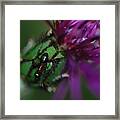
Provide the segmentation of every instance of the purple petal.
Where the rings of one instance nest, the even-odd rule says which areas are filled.
[[[88,88],[91,92],[92,93],[96,96],[99,97],[100,95],[100,71],[99,66],[97,66],[93,64],[83,63],[83,61],[80,65],[81,72],[82,72],[87,81]]]
[[[80,75],[74,72],[77,72],[73,70],[72,69],[70,75],[69,79],[70,91],[71,99],[78,100],[80,100],[82,97],[80,87]]]
[[[68,88],[68,84],[67,80],[62,80],[58,87],[57,88],[56,92],[54,93],[53,98],[55,100],[63,100],[67,92]]]
[[[69,76],[70,74],[69,81],[70,89],[71,99],[78,100],[82,98],[80,83],[80,74],[79,67],[76,62],[77,61],[74,61],[70,56],[69,59]]]

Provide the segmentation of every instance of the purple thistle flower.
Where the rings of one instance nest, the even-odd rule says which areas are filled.
[[[84,77],[86,81],[88,89],[90,90],[90,92],[98,98],[99,98],[100,94],[100,72],[99,68],[100,58],[100,21],[98,20],[57,20],[55,26],[55,27],[53,30],[54,34],[61,49],[62,49],[65,51],[66,55],[67,58],[65,67],[63,71],[65,71],[69,75],[68,79],[63,80],[59,85],[53,97],[53,99],[64,99],[64,98],[67,93],[69,89],[70,91],[70,95],[71,99],[77,100],[78,99],[84,99],[82,89],[81,90],[82,82],[81,77]]]

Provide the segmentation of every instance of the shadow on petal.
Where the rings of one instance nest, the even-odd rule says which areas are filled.
[[[98,98],[100,98],[100,70],[99,65],[85,63],[81,63],[80,66],[81,71],[83,75],[86,79],[88,88],[92,94],[96,96]]]

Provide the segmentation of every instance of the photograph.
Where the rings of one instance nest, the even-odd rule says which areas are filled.
[[[1,95],[0,99],[1,105],[1,109],[0,118],[5,119],[78,119],[115,119],[119,119],[120,111],[119,106],[119,56],[119,19],[120,5],[117,0],[89,1],[85,0],[71,1],[73,0],[61,1],[54,1],[3,1],[1,5],[1,29],[1,82]]]
[[[20,100],[100,100],[100,20],[20,20]]]

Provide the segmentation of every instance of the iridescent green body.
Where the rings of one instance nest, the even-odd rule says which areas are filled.
[[[56,87],[56,83],[58,76],[61,76],[63,68],[64,68],[65,61],[65,57],[63,56],[61,51],[50,41],[52,40],[48,40],[44,42],[39,44],[31,49],[23,56],[24,58],[22,63],[21,64],[21,75],[24,76],[24,81],[28,83],[30,85],[34,86],[38,86],[49,90],[51,86],[52,87]],[[62,78],[58,79],[61,80]]]

